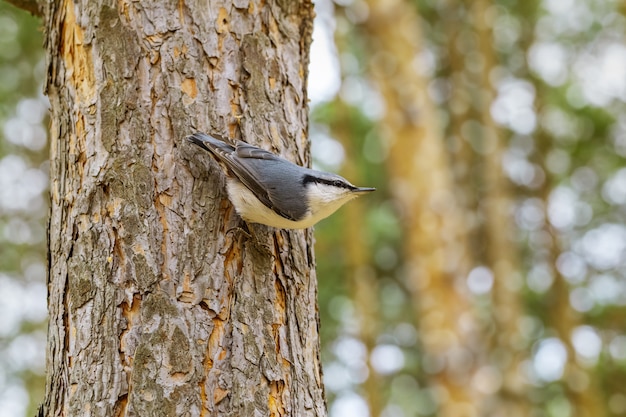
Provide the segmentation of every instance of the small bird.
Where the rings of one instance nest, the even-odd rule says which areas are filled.
[[[301,229],[310,227],[333,213],[344,204],[358,196],[375,190],[375,188],[356,187],[339,175],[301,167],[274,154],[239,140],[234,145],[220,139],[201,133],[195,133],[185,138],[190,142],[208,151],[215,158],[227,175],[227,189],[230,200],[237,212],[246,222],[262,224],[280,229]]]

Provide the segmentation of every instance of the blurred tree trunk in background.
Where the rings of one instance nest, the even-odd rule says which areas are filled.
[[[440,13],[445,31],[449,87],[449,146],[458,199],[470,228],[469,237],[473,264],[487,266],[493,273],[493,285],[490,293],[494,325],[491,330],[491,340],[485,352],[489,366],[482,369],[477,378],[477,388],[492,397],[483,407],[496,415],[527,416],[529,411],[526,395],[527,383],[518,372],[524,357],[521,353],[527,348],[519,332],[518,321],[523,314],[518,290],[521,285],[520,266],[514,240],[515,227],[513,202],[509,188],[509,181],[503,171],[502,164],[506,144],[489,111],[496,95],[491,76],[498,65],[494,55],[490,16],[487,1],[448,1],[444,2]]]
[[[454,178],[456,201],[461,207],[467,229],[467,236],[469,243],[469,248],[472,259],[480,259],[484,245],[482,230],[479,226],[480,220],[477,215],[479,203],[479,196],[476,190],[476,172],[479,166],[478,158],[466,133],[468,125],[475,111],[473,98],[470,91],[465,52],[468,41],[467,36],[467,19],[466,10],[460,6],[456,0],[446,0],[440,2],[443,11],[441,15],[443,28],[446,38],[444,61],[448,66],[442,70],[450,85],[441,89],[449,94],[447,105],[449,120],[446,133],[448,153],[450,160],[450,168]]]
[[[565,347],[567,354],[563,375],[563,386],[565,393],[571,404],[573,417],[592,417],[606,415],[607,411],[603,399],[600,383],[595,372],[589,372],[579,363],[576,350],[573,344],[573,335],[576,328],[582,324],[581,314],[571,307],[569,284],[556,266],[558,258],[564,251],[559,233],[552,224],[549,211],[551,195],[558,180],[551,177],[546,161],[554,145],[554,140],[539,122],[535,134],[537,162],[544,176],[537,190],[537,196],[543,203],[545,221],[543,225],[544,237],[543,242],[544,246],[540,261],[545,262],[549,274],[554,281],[546,296],[546,302],[550,309],[546,318],[546,324],[556,331],[556,335]],[[536,40],[536,32],[530,22],[534,22],[540,14],[541,2],[537,0],[521,3],[517,7],[519,14],[526,20],[521,30],[520,43],[526,54],[530,56],[530,50]],[[537,114],[545,114],[549,92],[545,83],[533,75],[526,59],[521,69],[536,91],[534,104]]]
[[[437,415],[447,417],[477,416],[482,403],[482,394],[473,387],[471,377],[479,365],[481,348],[478,325],[464,285],[469,266],[466,227],[454,195],[453,181],[436,110],[427,93],[427,81],[416,65],[416,57],[421,51],[418,15],[410,3],[397,0],[369,0],[369,15],[365,32],[369,49],[371,76],[384,98],[386,110],[381,127],[382,136],[391,143],[388,164],[392,192],[398,204],[405,224],[405,246],[408,278],[424,351],[422,362],[425,372],[429,374],[439,408]]]
[[[311,2],[215,2],[210,4],[124,1],[109,3],[65,0],[46,3],[44,13],[48,59],[47,91],[52,106],[51,153],[52,208],[49,229],[49,329],[45,415],[139,416],[225,415],[326,416],[320,366],[315,274],[311,230],[291,232],[258,227],[252,240],[236,229],[240,221],[226,200],[222,173],[212,160],[181,139],[196,129],[241,138],[278,151],[302,164],[308,163],[308,116],[306,82],[313,13]]]
[[[593,417],[606,415],[605,407],[602,401],[601,388],[597,376],[583,368],[578,361],[572,338],[575,329],[582,324],[580,314],[571,308],[569,284],[556,267],[558,257],[564,251],[558,238],[558,233],[553,226],[546,222],[545,226],[546,236],[546,263],[548,271],[554,282],[546,297],[550,310],[547,321],[565,347],[567,354],[563,375],[565,392],[571,403],[573,417]],[[548,219],[548,204],[552,190],[550,179],[546,178],[539,190],[546,208],[545,215]],[[537,134],[538,142],[549,144],[551,139],[544,133]],[[544,164],[543,167],[544,172],[548,172]],[[542,151],[540,155],[547,155]]]
[[[527,398],[528,392],[528,382],[519,371],[526,358],[524,354],[530,346],[520,332],[519,320],[523,317],[524,313],[519,291],[522,284],[520,271],[521,267],[514,238],[517,231],[515,222],[513,201],[510,188],[511,184],[504,172],[503,167],[506,146],[503,135],[492,118],[491,111],[496,95],[492,76],[496,73],[497,61],[494,53],[492,28],[493,22],[489,20],[489,2],[485,0],[466,1],[473,30],[477,35],[477,51],[483,59],[478,73],[475,92],[477,105],[480,110],[479,119],[481,127],[482,145],[484,159],[482,177],[484,181],[484,194],[481,199],[481,208],[484,213],[486,245],[485,250],[486,259],[493,274],[492,303],[492,316],[495,323],[488,352],[492,381],[484,381],[488,388],[498,389],[497,401],[492,401],[488,406],[491,414],[512,417],[524,417],[529,415],[530,409]]]
[[[549,207],[553,186],[556,182],[551,178],[545,162],[547,156],[550,152],[552,139],[547,132],[538,127],[536,135],[539,159],[538,163],[546,176],[538,190],[538,197],[544,202],[544,215],[547,220],[544,224],[545,237],[544,242],[544,261],[550,276],[554,281],[549,291],[546,295],[546,301],[550,308],[546,321],[549,326],[556,331],[556,335],[565,347],[567,354],[563,375],[564,389],[573,409],[572,417],[592,417],[606,415],[606,408],[602,400],[601,387],[596,374],[587,370],[579,363],[572,339],[575,329],[583,324],[581,314],[572,308],[570,300],[570,290],[568,282],[556,267],[559,256],[565,251],[559,238],[559,233],[550,222]],[[538,110],[542,112],[543,104],[541,100],[543,85],[536,81],[535,86],[538,92],[535,104]]]
[[[372,366],[371,354],[376,345],[377,338],[381,332],[378,279],[370,265],[372,257],[367,241],[367,230],[363,225],[367,225],[361,199],[344,207],[344,230],[342,242],[346,250],[347,275],[349,282],[349,288],[355,303],[356,314],[358,321],[358,336],[366,348],[368,375],[367,379],[364,383],[364,398],[368,405],[370,416],[379,416],[383,409],[384,404],[382,392],[383,386],[381,379]],[[363,183],[357,169],[358,163],[357,159],[358,152],[354,145],[353,128],[358,123],[351,119],[351,110],[344,102],[337,100],[333,117],[329,124],[333,134],[343,146],[349,158],[345,161],[342,174],[355,183]]]

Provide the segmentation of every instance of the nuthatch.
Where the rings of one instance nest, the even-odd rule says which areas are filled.
[[[234,145],[202,133],[195,133],[185,139],[208,151],[220,164],[227,175],[227,189],[230,200],[237,212],[246,222],[257,223],[284,229],[298,229],[310,227],[333,213],[344,204],[362,194],[373,191],[376,189],[356,187],[339,175],[301,167],[274,154],[238,140]]]

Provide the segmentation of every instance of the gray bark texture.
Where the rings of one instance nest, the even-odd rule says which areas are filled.
[[[299,164],[309,165],[308,120],[306,84],[313,11],[309,0],[153,1],[63,1],[47,1],[43,8],[48,60],[47,92],[51,103],[51,214],[49,228],[49,326],[47,360],[47,386],[43,415],[57,416],[326,416],[319,352],[317,289],[311,231],[285,231],[254,225],[252,237],[239,229],[243,224],[227,200],[222,172],[210,157],[182,139],[196,130],[233,137],[273,150]]]

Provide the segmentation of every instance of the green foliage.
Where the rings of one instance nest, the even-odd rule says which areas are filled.
[[[7,415],[33,415],[43,398],[44,382],[45,328],[46,306],[45,269],[46,262],[45,219],[47,212],[47,188],[45,132],[46,100],[42,97],[43,67],[43,42],[39,20],[5,2],[0,2],[0,177],[0,264],[0,313],[3,323],[0,327],[0,406]]]
[[[510,324],[521,328],[517,352],[494,343],[484,355],[497,361],[517,354],[521,359],[518,377],[528,381],[522,399],[534,415],[579,415],[580,388],[596,402],[600,415],[615,416],[626,414],[626,397],[618,382],[626,379],[626,344],[624,307],[626,303],[626,208],[626,86],[621,82],[626,64],[623,35],[626,24],[623,5],[617,1],[507,1],[483,2],[488,12],[476,23],[472,9],[482,2],[447,2],[415,0],[410,3],[418,10],[425,54],[415,60],[427,59],[430,96],[439,108],[459,196],[467,219],[471,219],[473,266],[487,265],[485,225],[490,220],[482,211],[486,189],[483,162],[490,148],[483,134],[481,113],[487,104],[493,114],[508,88],[529,94],[531,116],[523,123],[514,124],[515,112],[524,106],[521,94],[511,104],[509,119],[495,117],[507,150],[501,162],[513,192],[514,209],[509,230],[501,231],[513,237],[520,260],[516,268],[516,296],[524,307],[523,316],[511,318]],[[377,94],[369,84],[368,63],[372,49],[364,42],[369,29],[367,18],[358,19],[359,1],[336,5],[338,47],[344,82],[335,101],[319,105],[312,111],[313,130],[324,129],[345,146],[347,159],[356,165],[362,182],[383,190],[367,197],[363,225],[367,230],[367,265],[375,274],[379,290],[376,308],[380,322],[354,325],[355,290],[348,285],[343,254],[347,231],[339,213],[317,227],[317,251],[325,365],[333,367],[333,378],[341,368],[350,382],[329,390],[332,399],[355,391],[368,400],[367,383],[351,375],[362,365],[347,364],[336,344],[348,336],[357,339],[369,325],[382,329],[375,343],[398,345],[404,353],[404,366],[396,372],[381,375],[391,388],[383,393],[389,415],[434,415],[438,405],[424,385],[438,367],[420,354],[422,335],[413,315],[407,271],[413,266],[404,264],[403,233],[407,230],[392,200],[385,165],[386,144],[378,136],[383,123],[368,113],[368,99],[353,100]],[[554,338],[571,348],[567,361],[579,367],[583,376],[544,376],[538,356],[548,338]],[[479,76],[485,61],[475,26],[488,24],[496,63],[490,70],[490,85],[484,85]],[[489,295],[469,295],[485,327],[485,336],[494,337],[495,300]],[[403,345],[393,329],[403,322],[417,329],[415,342]],[[459,92],[467,94],[469,105],[461,118],[453,100]],[[488,88],[493,88],[497,101],[484,104],[480,99]],[[495,391],[494,398],[505,399],[513,393]],[[595,350],[595,336],[600,339],[599,352]]]

